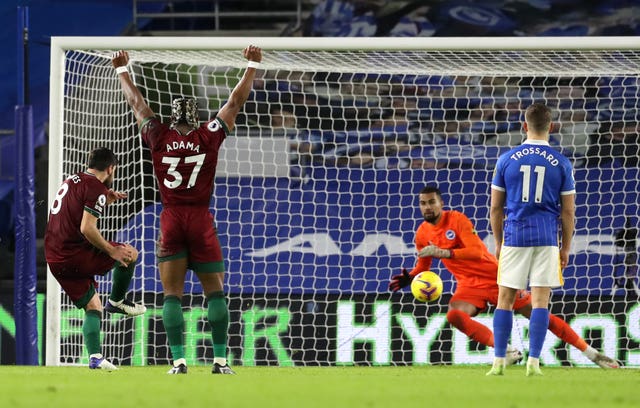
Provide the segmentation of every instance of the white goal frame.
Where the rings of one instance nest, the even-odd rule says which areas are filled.
[[[65,52],[73,49],[96,50],[159,50],[163,49],[184,50],[241,50],[249,44],[255,44],[265,50],[264,67],[269,68],[269,50],[350,50],[354,51],[377,50],[470,50],[474,51],[503,50],[640,50],[640,37],[501,37],[479,38],[325,38],[235,37],[222,38],[188,37],[52,37],[51,44],[49,154],[49,184],[48,200],[52,201],[63,175],[62,158],[63,123],[64,105]],[[60,287],[49,272],[47,276],[46,309],[46,365],[60,365],[60,310],[61,296]]]

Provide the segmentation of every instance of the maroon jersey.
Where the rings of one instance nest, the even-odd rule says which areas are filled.
[[[81,252],[94,249],[93,245],[88,242],[80,230],[81,222],[85,210],[97,217],[102,215],[107,202],[108,188],[92,174],[84,172],[73,175],[65,180],[59,189],[50,208],[49,220],[45,234],[45,254],[47,263],[55,263],[64,262]]]
[[[158,182],[162,203],[164,207],[189,205],[194,206],[209,206],[213,190],[214,179],[220,146],[226,137],[226,126],[223,121],[217,118],[205,123],[198,128],[184,135],[160,122],[156,117],[145,120],[141,128],[141,135],[144,142],[151,150],[154,172]]]

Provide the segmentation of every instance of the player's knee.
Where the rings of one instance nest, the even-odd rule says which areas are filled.
[[[465,319],[468,315],[462,311],[460,310],[454,309],[450,309],[447,313],[446,317],[449,324],[453,325],[454,327],[458,327],[462,326]]]
[[[88,306],[90,305],[85,306],[84,309],[86,314],[91,314],[102,318],[103,308],[101,304],[99,305],[94,305]]]

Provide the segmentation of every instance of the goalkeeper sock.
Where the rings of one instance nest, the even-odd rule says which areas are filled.
[[[214,358],[226,359],[227,353],[227,334],[229,323],[229,314],[224,292],[220,291],[221,292],[212,292],[207,297],[208,306],[207,315],[211,327],[213,346]],[[215,361],[222,365],[227,364],[222,364],[218,361]]]
[[[182,311],[181,300],[176,296],[165,296],[163,305],[162,318],[166,333],[172,357],[174,361],[179,359],[184,358],[184,341],[183,337],[184,327],[184,319]]]
[[[474,320],[466,313],[460,310],[452,309],[447,312],[446,318],[450,324],[473,340],[488,347],[494,347],[494,336],[490,329],[484,325]]]
[[[569,324],[560,318],[552,314],[549,314],[549,322],[548,329],[555,335],[566,343],[572,345],[578,349],[583,352],[587,349],[588,345],[585,340],[580,337],[569,325]]]
[[[120,265],[116,265],[112,273],[112,289],[109,298],[113,303],[117,304],[124,299],[133,275],[135,268],[135,264],[130,264],[127,268]]]
[[[495,309],[493,320],[494,344],[494,349],[495,357],[500,358],[505,358],[507,347],[511,332],[513,323],[513,313],[511,310]]]
[[[86,311],[82,328],[85,347],[89,355],[99,354],[101,351],[100,330],[102,313],[99,310],[91,309]]]
[[[549,325],[549,311],[545,308],[533,308],[531,314],[529,328],[529,356],[537,359],[539,358]]]

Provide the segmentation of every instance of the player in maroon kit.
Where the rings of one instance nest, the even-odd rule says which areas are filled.
[[[105,309],[110,312],[134,316],[142,314],[147,310],[143,305],[135,304],[124,298],[134,272],[138,251],[130,245],[106,241],[97,227],[97,221],[108,205],[119,199],[125,198],[126,194],[111,190],[115,170],[118,163],[115,155],[109,148],[98,148],[89,153],[88,168],[85,172],[77,173],[66,179],[59,189],[51,206],[49,220],[45,234],[45,256],[51,272],[62,288],[76,306],[86,311],[83,326],[84,343],[90,356],[89,369],[113,370],[118,369],[101,355],[100,326],[103,307],[99,296],[96,292],[97,285],[94,275],[103,275],[113,268],[111,293]]]
[[[157,252],[159,271],[164,293],[163,320],[173,361],[169,374],[187,374],[184,346],[184,322],[181,303],[187,269],[192,269],[200,281],[207,300],[207,317],[211,327],[214,357],[213,374],[234,374],[226,361],[229,314],[223,287],[224,279],[224,267],[223,256],[212,215],[209,210],[219,149],[226,136],[233,130],[237,114],[249,96],[257,68],[262,58],[262,50],[255,46],[249,46],[243,50],[243,55],[249,62],[244,74],[216,116],[203,124],[199,124],[196,100],[191,98],[180,98],[173,101],[170,125],[160,123],[131,79],[126,68],[129,58],[127,51],[118,51],[113,55],[112,62],[117,73],[126,99],[134,112],[144,144],[151,150],[154,171],[158,182],[163,208],[160,217],[160,235]]]

